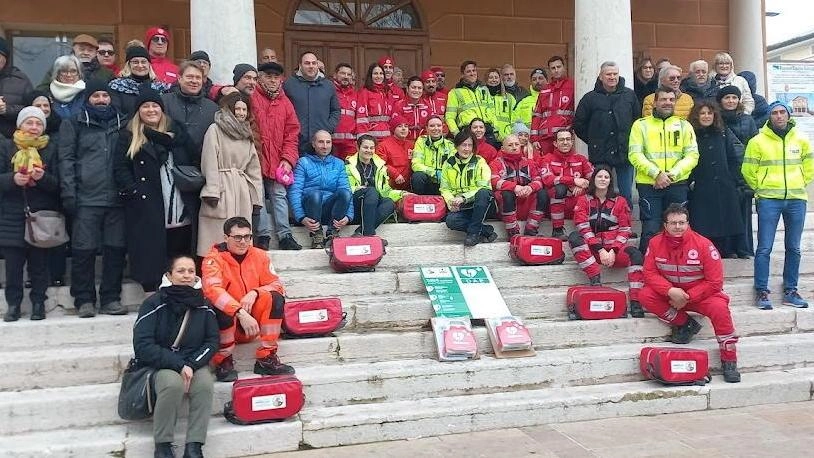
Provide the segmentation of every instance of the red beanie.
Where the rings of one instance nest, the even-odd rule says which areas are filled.
[[[425,82],[430,79],[435,79],[436,75],[434,71],[430,70],[426,70],[421,73],[420,78],[423,82]]]
[[[442,67],[438,66],[434,66],[430,67],[430,70],[435,73],[445,73],[444,69]]]
[[[434,115],[429,116],[427,120],[427,124],[428,126],[429,121],[433,119],[437,119],[441,121],[443,126],[445,122],[444,118],[441,116],[436,114],[432,114]],[[425,126],[426,128],[426,125]]]
[[[395,66],[395,62],[391,56],[382,56],[378,61],[378,65],[383,67],[386,63],[387,64]]]
[[[398,126],[402,124],[407,124],[409,127],[409,123],[406,118],[399,114],[393,114],[390,119],[389,124],[391,131],[394,131]]]
[[[156,26],[151,28],[147,30],[146,35],[145,46],[149,47],[150,42],[154,36],[162,36],[167,39],[168,43],[170,40],[170,34],[169,30]]]

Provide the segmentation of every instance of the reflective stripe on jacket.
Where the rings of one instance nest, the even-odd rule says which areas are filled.
[[[415,143],[412,155],[411,166],[413,172],[422,172],[426,174],[432,179],[436,180],[436,173],[441,171],[446,160],[455,154],[456,150],[452,141],[443,137],[433,141],[427,136],[420,136]]]
[[[491,190],[490,180],[491,176],[491,170],[483,158],[474,154],[464,161],[457,154],[447,159],[448,160],[444,163],[441,174],[440,189],[441,194],[448,206],[452,200],[457,196],[463,196],[467,203],[473,199],[478,190],[483,189]]]
[[[405,191],[394,190],[390,187],[388,177],[386,165],[381,158],[374,154],[372,160],[375,171],[374,181],[375,187],[380,196],[386,198],[390,198],[394,202],[398,202],[403,196]],[[356,192],[362,185],[362,179],[357,167],[359,160],[359,152],[347,158],[345,167],[352,192]]]
[[[629,139],[629,153],[628,158],[636,171],[636,183],[653,185],[660,172],[664,172],[674,177],[673,182],[686,181],[698,162],[699,156],[694,129],[687,121],[673,115],[665,120],[653,116],[649,116],[637,120],[633,123]]]
[[[794,120],[789,120],[791,128],[784,138],[779,137],[769,126],[770,122],[760,129],[759,133],[748,142],[745,152],[742,168],[743,177],[746,182],[755,192],[756,197],[775,199],[796,199],[807,200],[808,196],[805,188],[814,178],[814,160],[812,160],[809,139],[795,125]]]
[[[487,87],[483,85],[479,85],[474,90],[468,87],[457,87],[451,90],[448,95],[446,110],[444,117],[450,132],[454,135],[461,129],[468,126],[473,119],[480,118],[494,127],[496,123],[495,106],[495,102]]]

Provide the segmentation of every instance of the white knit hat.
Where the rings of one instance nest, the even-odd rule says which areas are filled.
[[[39,107],[29,106],[22,109],[17,116],[17,120],[16,124],[18,129],[24,121],[28,118],[33,117],[37,118],[43,123],[43,127],[47,127],[46,117],[44,113]]]

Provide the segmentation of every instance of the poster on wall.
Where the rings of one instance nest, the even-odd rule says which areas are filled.
[[[810,139],[814,139],[814,62],[769,62],[767,66],[768,95],[766,100],[770,103],[776,99],[785,103],[792,108],[792,116],[799,129],[807,134]]]

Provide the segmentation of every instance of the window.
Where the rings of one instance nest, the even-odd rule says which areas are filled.
[[[413,30],[421,28],[418,14],[411,2],[400,0],[388,0],[364,2],[337,0],[330,1],[308,0],[302,0],[294,15],[294,25],[312,25],[338,27],[352,27],[357,24],[362,24],[364,28],[372,29],[405,30]]]

